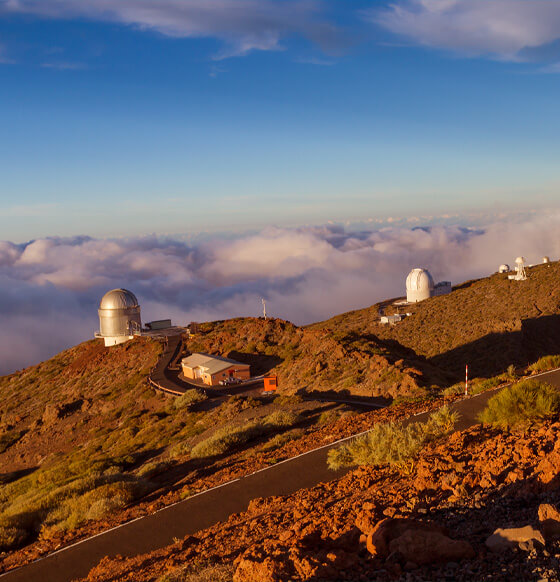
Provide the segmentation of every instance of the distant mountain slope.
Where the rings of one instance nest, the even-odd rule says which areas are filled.
[[[369,308],[342,314],[311,326],[311,330],[328,329],[337,334],[345,334],[359,342],[370,341],[380,343],[389,349],[406,353],[410,359],[423,359],[443,373],[451,374],[457,379],[463,377],[465,364],[469,364],[472,374],[478,376],[492,376],[505,370],[510,364],[525,365],[543,355],[560,352],[560,263],[552,263],[529,269],[529,278],[525,281],[509,281],[507,275],[499,274],[460,285],[449,295],[432,298],[418,304],[399,308],[401,312],[410,311],[413,315],[395,326],[379,325],[378,320],[380,304]],[[388,306],[385,313],[391,313],[393,308]],[[434,377],[433,382],[438,384],[438,379]]]
[[[422,371],[403,358],[403,350],[388,349],[382,342],[368,338],[363,341],[348,342],[344,334],[338,334],[326,329],[305,329],[279,319],[241,318],[202,324],[199,332],[188,344],[188,349],[193,352],[206,352],[228,356],[241,362],[251,364],[253,374],[276,373],[279,377],[280,391],[285,393],[327,391],[367,396],[384,396],[413,395],[421,393]]]

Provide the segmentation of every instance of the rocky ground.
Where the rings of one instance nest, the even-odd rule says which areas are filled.
[[[410,474],[403,474],[391,467],[361,467],[338,480],[284,497],[253,500],[246,512],[232,516],[229,520],[156,552],[130,559],[105,559],[89,574],[88,581],[210,580],[210,572],[221,572],[215,579],[243,582],[278,582],[288,580],[396,580],[417,581],[440,580],[560,580],[560,512],[560,417],[538,426],[510,433],[477,426],[430,445],[420,455]]]

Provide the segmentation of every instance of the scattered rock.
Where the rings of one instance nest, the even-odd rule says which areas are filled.
[[[379,514],[376,514],[373,504],[369,503],[364,504],[362,510],[356,515],[355,525],[361,532],[367,536],[375,529],[375,527],[379,520]]]
[[[62,418],[62,407],[58,405],[54,404],[48,404],[45,408],[42,418],[43,424],[51,424]]]
[[[368,536],[367,541],[367,549],[371,555],[378,558],[384,559],[390,554],[390,543],[394,540],[402,535],[409,530],[414,530],[417,532],[436,532],[445,535],[447,530],[437,525],[423,522],[414,519],[398,518],[387,518],[380,521]]]
[[[429,531],[417,529],[409,529],[400,536],[390,542],[389,546],[390,552],[399,552],[407,563],[415,563],[419,565],[424,565],[441,562],[456,561],[475,557],[475,552],[471,544],[465,541],[451,539],[438,531]]]
[[[538,509],[538,516],[542,531],[545,538],[546,539],[560,536],[560,512],[557,508],[550,504],[541,504]]]
[[[545,541],[541,532],[530,525],[519,528],[509,528],[505,529],[499,528],[486,540],[485,544],[492,552],[500,552],[505,550],[518,548],[527,551],[533,550],[536,544],[545,546]]]

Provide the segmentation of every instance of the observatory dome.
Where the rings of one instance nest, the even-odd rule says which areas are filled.
[[[500,273],[506,273],[510,271],[510,266],[506,264],[501,264],[498,271]]]
[[[135,295],[131,291],[120,288],[109,291],[105,294],[101,300],[100,305],[100,309],[124,309],[138,307],[138,301]]]
[[[132,292],[125,289],[114,289],[105,294],[101,300],[98,312],[100,321],[100,331],[99,336],[104,338],[106,346],[116,345],[124,342],[132,338],[134,334],[140,332],[142,327],[141,322],[140,306],[136,297]]]
[[[414,268],[409,274],[406,280],[407,301],[411,303],[422,301],[432,296],[432,293],[434,289],[434,281],[429,271],[421,268]]]

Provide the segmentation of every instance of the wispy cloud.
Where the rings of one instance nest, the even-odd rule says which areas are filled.
[[[84,63],[66,62],[45,62],[47,63],[42,63],[41,67],[49,69],[52,69],[64,71],[73,71],[84,70],[88,68]]]
[[[282,50],[282,40],[292,35],[300,35],[325,48],[337,46],[339,41],[337,28],[322,18],[323,3],[319,0],[117,0],[24,0],[0,0],[0,15],[25,14],[43,18],[60,19],[84,18],[121,23],[135,26],[142,30],[152,30],[171,37],[209,37],[221,40],[225,47],[214,57],[218,60],[234,56],[240,56],[256,50],[263,51]]]
[[[560,40],[560,2],[556,0],[397,0],[387,8],[366,10],[365,15],[367,19],[416,44],[475,56],[484,55],[511,61],[522,61],[528,58],[527,53]]]
[[[545,66],[540,69],[540,72],[547,74],[560,74],[560,62],[556,62],[549,65]]]
[[[94,239],[87,237],[40,239],[21,245],[0,241],[0,374],[37,361],[91,336],[98,325],[97,307],[100,297],[111,288],[123,286],[133,290],[140,300],[145,321],[171,316],[176,323],[259,315],[262,297],[267,298],[270,313],[302,324],[327,318],[333,314],[370,305],[382,299],[403,294],[405,277],[412,267],[422,266],[430,269],[435,278],[459,282],[494,272],[501,263],[509,263],[518,255],[524,255],[533,263],[545,254],[555,258],[560,255],[560,241],[556,235],[560,226],[560,213],[548,213],[513,221],[509,219],[495,222],[483,228],[467,228],[445,225],[426,227],[394,226],[348,232],[340,224],[292,229],[270,228],[258,233],[227,239],[216,237],[194,244],[175,238],[146,237],[123,239]]]
[[[296,62],[302,64],[306,64],[318,66],[324,66],[329,67],[334,65],[338,62],[336,60],[317,57],[302,57],[296,59]]]

